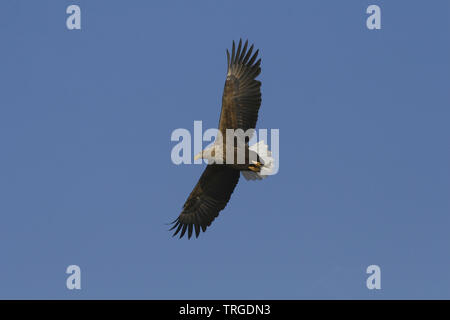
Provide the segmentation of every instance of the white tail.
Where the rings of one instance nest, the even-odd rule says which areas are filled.
[[[260,180],[267,177],[267,176],[272,174],[274,167],[274,159],[271,155],[271,151],[268,149],[268,145],[263,141],[261,141],[249,147],[249,150],[256,152],[261,159],[263,160],[264,164],[261,168],[260,172],[246,171],[240,171],[246,180]]]

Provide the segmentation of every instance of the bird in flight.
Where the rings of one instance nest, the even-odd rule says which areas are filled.
[[[181,238],[187,233],[189,240],[195,230],[195,237],[199,236],[200,230],[205,231],[227,204],[238,182],[241,173],[248,180],[259,180],[268,176],[273,171],[273,159],[267,145],[261,141],[249,147],[248,143],[255,128],[261,103],[261,82],[255,79],[261,72],[261,59],[256,60],[259,50],[255,51],[253,55],[253,44],[248,49],[248,40],[242,46],[242,38],[236,48],[233,40],[231,55],[227,49],[227,72],[222,101],[222,106],[217,136],[212,146],[207,148],[195,156],[194,159],[207,159],[209,163],[186,201],[179,217],[172,222],[173,225],[170,230],[175,230],[173,236],[177,235]],[[236,135],[230,136],[230,131]]]

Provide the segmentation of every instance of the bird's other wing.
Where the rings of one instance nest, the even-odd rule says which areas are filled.
[[[176,229],[173,236],[177,235],[181,230],[180,239],[188,230],[188,238],[191,238],[194,229],[197,238],[200,233],[200,228],[204,233],[218,215],[221,210],[225,208],[239,180],[240,172],[224,165],[208,165],[184,205],[182,212],[176,220],[172,222],[174,224],[170,230]]]
[[[222,100],[222,107],[219,125],[219,129],[223,136],[226,137],[226,129],[243,129],[245,133],[246,130],[255,128],[261,103],[261,82],[254,79],[260,74],[261,70],[260,65],[261,59],[256,60],[259,49],[252,56],[253,44],[247,51],[248,41],[246,41],[243,47],[240,39],[237,49],[233,40],[231,56],[227,49],[228,70]]]

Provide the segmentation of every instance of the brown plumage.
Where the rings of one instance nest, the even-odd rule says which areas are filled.
[[[253,45],[247,50],[248,41],[241,49],[242,42],[241,40],[235,53],[235,44],[233,40],[231,59],[227,49],[227,57],[228,67],[227,74],[222,101],[222,109],[219,124],[219,128],[224,138],[226,135],[226,129],[242,129],[245,131],[249,129],[255,128],[261,103],[261,92],[260,90],[261,82],[254,79],[260,74],[261,70],[260,66],[261,58],[255,63],[259,50],[257,50],[252,57]]]
[[[245,131],[255,128],[261,103],[261,82],[255,79],[261,72],[260,64],[261,58],[256,61],[258,54],[258,50],[252,55],[253,45],[248,49],[248,40],[242,47],[242,40],[240,40],[237,49],[233,40],[231,55],[227,49],[227,74],[222,101],[222,107],[219,124],[219,130],[225,140],[226,134],[226,129],[241,129]],[[177,219],[173,223],[171,230],[175,229],[174,236],[180,233],[180,239],[186,233],[190,239],[194,231],[197,238],[201,231],[205,231],[227,204],[239,180],[241,167],[225,164],[209,164],[206,168],[184,205],[183,210]]]

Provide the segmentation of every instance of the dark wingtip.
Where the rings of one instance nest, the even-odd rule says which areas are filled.
[[[200,226],[199,224],[195,224],[195,234],[197,239],[200,233]]]
[[[232,51],[231,62],[232,64],[234,63],[235,53],[236,55],[235,41],[233,39],[232,47]]]
[[[248,63],[249,65],[253,65],[253,64],[257,57],[259,52],[259,49],[257,49],[254,53],[252,57],[250,59]]]
[[[169,230],[170,232],[172,230],[179,225],[180,222],[176,220],[170,224],[174,224],[173,225]]]
[[[236,61],[239,61],[241,53],[242,45],[242,39],[240,39],[239,42],[237,49],[236,55],[235,59],[236,57]]]
[[[186,231],[187,227],[187,224],[184,224],[182,225],[183,227],[180,234],[179,238],[181,239],[184,235]]]
[[[178,220],[178,218],[176,218],[176,219],[169,223],[165,223],[165,225],[171,225],[177,222]]]
[[[169,230],[170,231],[174,230],[176,227],[176,229],[172,235],[172,237],[174,237],[179,233],[180,233],[179,238],[181,239],[186,233],[187,231],[187,236],[190,240],[195,233],[195,238],[198,238],[201,232],[201,230],[206,231],[206,227],[202,225],[198,224],[188,223],[182,223],[178,218],[176,219],[170,223],[171,227]]]
[[[174,230],[176,228],[175,232],[171,236],[174,237],[181,231],[180,235],[179,236],[180,240],[187,232],[187,235],[188,239],[192,239],[194,234],[197,239],[202,231],[205,232],[207,228],[206,226],[199,224],[191,224],[193,223],[185,224],[180,222],[178,218],[171,224],[176,223],[168,230],[170,231]]]
[[[176,236],[180,230],[182,226],[182,224],[180,223],[178,223],[178,226],[175,232],[173,233],[172,237]],[[173,229],[172,227],[171,231]]]
[[[188,239],[190,239],[192,235],[193,231],[193,224],[191,223],[189,224],[188,235]]]

